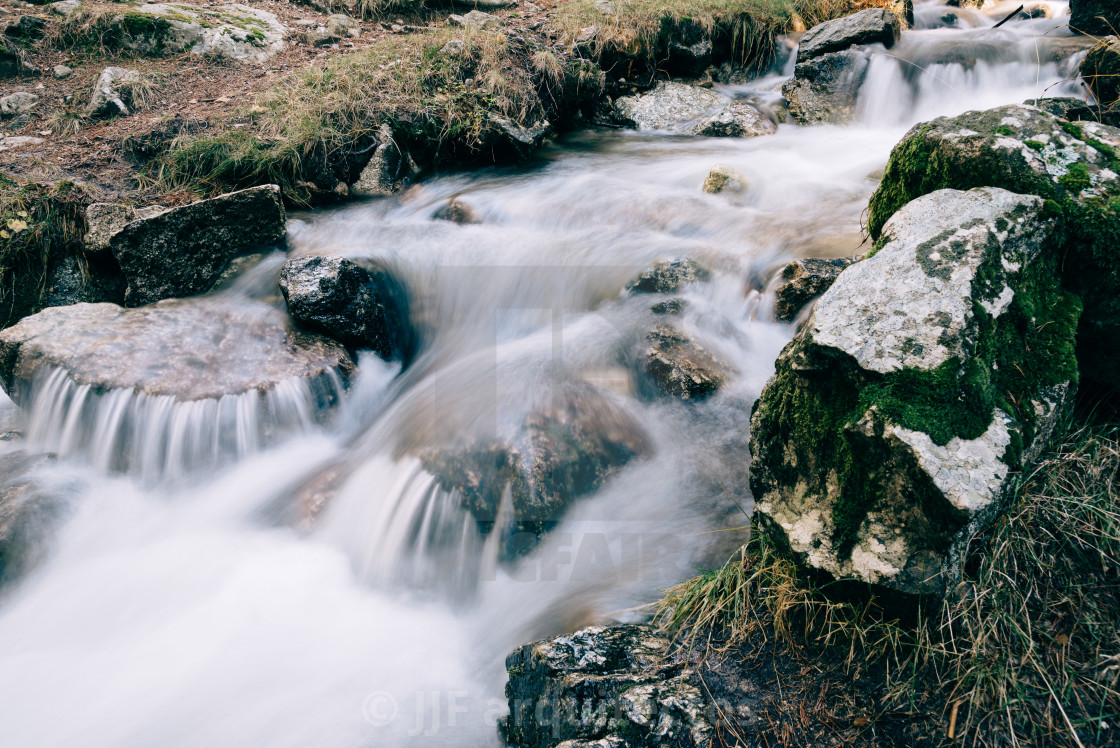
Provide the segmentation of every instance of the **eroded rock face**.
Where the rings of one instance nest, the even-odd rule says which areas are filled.
[[[847,123],[853,118],[859,90],[867,71],[868,58],[854,49],[822,55],[796,65],[794,77],[783,85],[782,92],[787,102],[790,114],[800,124]]]
[[[1120,30],[1120,8],[1111,0],[1070,0],[1070,7],[1071,15],[1069,21],[1070,28],[1076,32],[1098,36],[1117,34]]]
[[[1034,107],[1017,105],[937,119],[915,126],[894,149],[880,185],[870,202],[868,225],[873,237],[878,237],[888,219],[909,200],[941,188],[968,189],[980,186],[992,186],[1045,198],[1047,210],[1065,217],[1061,272],[1062,284],[1083,299],[1084,307],[1078,345],[1082,374],[1101,382],[1114,382],[1120,362],[1120,216],[1117,199],[1120,194],[1120,129],[1092,122],[1071,123]]]
[[[273,184],[234,192],[133,220],[110,236],[109,247],[120,266],[128,283],[125,298],[125,305],[137,306],[168,298],[197,294],[209,289],[232,257],[251,248],[280,241],[285,237],[285,216],[279,188]]]
[[[509,438],[490,439],[455,449],[429,450],[420,456],[425,469],[434,475],[444,490],[458,492],[464,505],[481,524],[491,527],[498,520],[504,492],[509,489],[512,501],[512,526],[516,531],[539,534],[554,526],[572,501],[599,489],[614,471],[650,451],[647,436],[635,419],[616,403],[588,385],[558,395],[556,401],[531,413],[518,433]]]
[[[498,727],[507,744],[521,748],[551,748],[555,746],[592,746],[645,748],[654,746],[697,747],[710,745],[714,733],[709,716],[710,705],[686,672],[666,673],[659,667],[670,643],[647,625],[591,626],[574,633],[520,647],[507,657],[509,714]]]
[[[775,298],[775,317],[781,321],[792,321],[803,308],[830,288],[842,271],[858,259],[854,257],[848,258],[822,259],[813,258],[797,260],[788,264],[782,269],[778,283],[774,290]]]
[[[123,389],[193,401],[270,388],[284,379],[325,377],[331,369],[346,377],[354,365],[343,346],[320,336],[290,331],[285,314],[266,305],[228,304],[171,300],[135,310],[106,303],[85,303],[48,308],[0,332],[0,382],[14,401],[23,405],[34,375],[44,367],[64,367],[75,382],[101,389]]]
[[[985,187],[967,192],[941,190],[912,202],[886,223],[878,252],[846,269],[818,301],[808,323],[781,355],[752,416],[750,478],[761,523],[805,565],[839,578],[863,580],[906,593],[941,593],[952,576],[957,545],[1001,510],[1013,476],[1037,457],[1079,377],[1073,343],[1081,303],[1058,285],[1053,240],[1059,223],[1038,198]]]
[[[667,131],[712,137],[751,137],[776,133],[776,125],[754,106],[745,101],[733,100],[726,95],[708,88],[673,82],[661,82],[651,91],[638,95],[619,98],[614,105],[614,119],[624,126],[644,130]]]
[[[726,381],[729,375],[727,366],[714,357],[688,335],[672,325],[660,323],[646,336],[649,344],[641,360],[642,369],[653,385],[652,390],[658,394],[688,402],[702,400],[714,394]]]
[[[386,360],[408,358],[411,354],[411,336],[408,332],[408,307],[404,289],[388,271],[376,263],[362,263],[341,257],[307,256],[288,260],[282,269],[279,283],[291,316],[299,325],[326,335],[354,349],[369,348]]]
[[[871,8],[840,18],[824,22],[810,29],[800,40],[798,51],[797,62],[801,63],[830,53],[844,50],[857,45],[880,43],[890,49],[901,37],[901,22],[896,14],[884,8]]]

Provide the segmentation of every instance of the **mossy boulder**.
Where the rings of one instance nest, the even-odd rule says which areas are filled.
[[[1080,365],[1085,377],[1113,383],[1120,360],[1120,129],[1089,121],[1073,123],[1030,105],[1014,105],[938,119],[915,126],[894,149],[880,185],[870,202],[868,227],[872,237],[880,237],[889,218],[906,203],[922,195],[944,188],[965,189],[987,185],[1044,198],[1046,211],[1065,217],[1064,229],[1058,237],[1062,259],[1060,270],[1063,287],[1080,296],[1085,306],[1078,338]]]
[[[1062,219],[1047,211],[1043,199],[986,187],[966,192],[944,190],[919,198],[902,209],[882,229],[878,252],[846,269],[818,301],[808,322],[782,354],[752,416],[750,481],[762,525],[806,566],[842,580],[861,580],[906,593],[940,593],[947,587],[960,543],[1000,511],[1015,476],[1035,459],[1079,378],[1073,343],[1081,303],[1057,284],[1054,245]]]

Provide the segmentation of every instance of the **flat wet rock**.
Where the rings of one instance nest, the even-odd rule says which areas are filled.
[[[354,364],[342,345],[321,337],[291,330],[284,313],[263,305],[207,303],[174,300],[139,309],[126,309],[113,304],[81,304],[49,308],[0,333],[0,382],[15,402],[23,402],[35,373],[48,366],[65,368],[76,382],[100,388],[131,389],[151,395],[166,395],[181,400],[196,400],[271,388],[284,379],[321,377],[333,370],[347,376]]]

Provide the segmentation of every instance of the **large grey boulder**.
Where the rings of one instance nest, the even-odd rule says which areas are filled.
[[[777,129],[775,124],[755,107],[744,101],[734,100],[724,94],[709,88],[674,82],[660,82],[654,89],[638,95],[621,97],[614,103],[613,118],[621,125],[642,130],[665,131],[713,137],[750,137],[775,133]]]
[[[238,62],[262,63],[284,50],[286,29],[273,13],[245,5],[237,4],[209,7],[180,3],[173,4],[147,3],[129,7],[110,21],[107,33],[112,34],[120,47],[138,54],[153,56],[189,53],[215,59]]]
[[[478,31],[489,30],[494,30],[500,27],[502,23],[499,18],[490,14],[477,10],[473,10],[463,15],[455,14],[449,15],[449,24],[452,26],[463,27]]]
[[[818,301],[807,324],[780,356],[752,417],[750,480],[760,524],[804,565],[839,579],[861,580],[907,593],[943,593],[951,580],[960,546],[1003,508],[1016,476],[1034,462],[1066,405],[1078,377],[1074,340],[1080,302],[1058,286],[1052,241],[1060,220],[1045,211],[1042,199],[986,187],[968,192],[941,190],[914,201],[888,221],[878,252],[846,269]]]
[[[272,388],[279,382],[292,379],[318,380],[336,373],[346,378],[354,364],[342,345],[319,336],[290,330],[284,313],[267,305],[232,304],[171,300],[139,309],[127,309],[110,303],[83,303],[45,309],[0,332],[0,383],[16,403],[27,406],[31,383],[45,366],[65,369],[73,381],[101,390],[121,389],[191,401]]]
[[[649,626],[637,625],[591,626],[573,633],[522,646],[507,656],[509,714],[498,727],[507,744],[519,748],[542,748],[588,746],[607,748],[649,748],[667,746],[697,748],[710,745],[714,735],[712,706],[686,672],[668,676],[659,669],[669,649],[669,641]]]
[[[299,325],[329,336],[352,348],[369,348],[384,359],[407,359],[411,352],[407,303],[404,289],[388,271],[376,263],[364,263],[344,258],[315,255],[289,259],[282,269],[279,283],[291,316]]]
[[[277,185],[267,185],[231,193],[134,220],[110,237],[109,246],[128,282],[125,305],[136,306],[167,298],[197,294],[209,289],[232,257],[251,248],[282,241],[285,235],[285,214]]]
[[[782,92],[787,102],[790,115],[800,124],[847,123],[854,117],[857,98],[869,64],[867,56],[853,49],[827,54],[796,64],[794,77],[783,85]]]
[[[801,63],[830,53],[842,51],[857,45],[880,43],[890,49],[901,37],[901,23],[897,15],[889,10],[881,8],[871,8],[844,17],[823,22],[812,28],[801,37],[798,49],[797,62]]]
[[[1096,36],[1117,35],[1120,31],[1120,7],[1112,0],[1070,0],[1070,14],[1069,25],[1073,31]]]
[[[877,238],[889,218],[908,201],[937,189],[991,186],[1043,197],[1049,210],[1066,218],[1062,242],[1062,284],[1082,298],[1084,307],[1078,345],[1082,374],[1103,383],[1114,383],[1120,361],[1120,218],[1115,197],[1120,193],[1120,129],[1094,122],[1069,122],[1032,106],[1014,105],[937,119],[916,125],[894,149],[880,185],[869,204],[868,229]]]

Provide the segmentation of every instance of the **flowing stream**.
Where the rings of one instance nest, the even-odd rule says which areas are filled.
[[[630,132],[585,132],[564,137],[529,166],[446,176],[413,186],[398,196],[294,216],[289,225],[291,252],[380,257],[406,285],[422,343],[407,370],[363,356],[358,377],[327,418],[300,382],[277,388],[266,400],[231,397],[191,406],[125,393],[90,394],[57,372],[40,378],[25,415],[6,403],[2,424],[25,435],[0,443],[2,465],[22,465],[18,481],[47,505],[45,541],[29,574],[0,590],[0,746],[495,746],[495,721],[506,712],[504,656],[521,643],[592,622],[639,617],[660,590],[720,561],[741,541],[751,506],[746,481],[749,410],[795,326],[773,322],[767,280],[789,258],[862,254],[861,216],[892,146],[918,120],[1046,96],[1084,96],[1076,79],[1077,53],[1064,25],[1066,2],[1044,2],[1052,17],[992,26],[1020,3],[1002,2],[982,13],[918,1],[916,25],[894,49],[873,54],[853,126],[783,127],[773,137],[708,139]],[[540,405],[589,385],[644,430],[652,448],[571,507],[558,527],[515,566],[498,563],[498,548],[420,466],[419,453],[463,437],[506,434]],[[680,325],[737,372],[715,397],[696,405],[638,399],[625,364],[654,323],[650,297],[622,293],[628,281],[660,257],[692,256],[714,271],[712,281],[688,286]],[[266,256],[228,286],[196,302],[283,308],[275,285],[284,256]],[[311,522],[300,518],[301,485],[340,465],[338,491]],[[737,168],[749,183],[740,193],[706,195],[699,186],[717,162]],[[469,203],[483,220],[474,226],[431,220],[437,209],[454,195]],[[771,101],[791,68],[728,90],[733,95]],[[1045,62],[1063,48],[1063,63]]]

